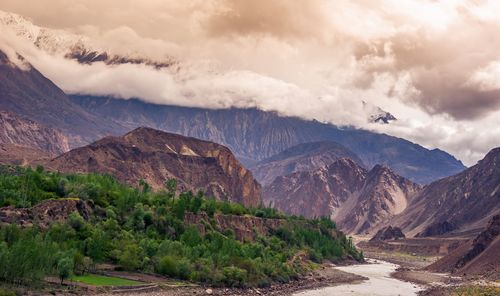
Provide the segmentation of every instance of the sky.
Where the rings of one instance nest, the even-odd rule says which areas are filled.
[[[22,54],[44,74],[69,93],[108,95],[126,99],[136,97],[154,103],[213,108],[251,107],[342,125],[350,125],[405,138],[429,148],[439,148],[452,154],[468,165],[473,165],[491,149],[500,146],[500,18],[500,1],[474,0],[293,0],[141,0],[0,0],[0,10],[20,14],[39,26],[83,36],[88,44],[115,54],[145,57],[157,61],[175,61],[175,65],[166,70],[144,65],[107,65],[100,63],[81,65],[65,58],[61,53],[32,48],[3,32],[0,45],[4,50],[8,47]],[[399,119],[388,125],[368,123],[362,100],[390,112]]]

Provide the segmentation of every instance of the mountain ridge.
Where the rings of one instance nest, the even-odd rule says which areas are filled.
[[[208,195],[223,200],[227,199],[249,206],[258,206],[261,202],[261,187],[254,179],[251,173],[241,165],[227,147],[211,142],[143,127],[134,130],[120,137],[112,136],[105,137],[89,145],[74,149],[51,160],[46,165],[49,169],[67,172],[88,172],[109,173],[122,182],[138,186],[141,179],[146,181],[154,189],[162,188],[166,180],[173,178],[178,179],[180,190],[201,190]]]
[[[363,234],[376,231],[383,223],[404,210],[416,193],[420,190],[420,186],[396,174],[385,166],[377,165],[370,170],[367,170],[348,158],[341,158],[331,164],[312,171],[303,171],[277,177],[270,185],[264,187],[264,201],[283,211],[288,214],[301,215],[310,218],[324,216],[332,218],[343,231],[350,233]]]

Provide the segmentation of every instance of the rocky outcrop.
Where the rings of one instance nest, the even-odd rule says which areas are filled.
[[[311,217],[325,216],[334,219],[341,230],[350,233],[369,233],[374,231],[384,222],[403,211],[416,194],[422,187],[396,174],[386,167],[377,165],[372,170],[368,171],[351,160],[345,157],[327,166],[310,172],[299,172],[276,178],[274,182],[264,188],[264,200],[286,213]]]
[[[390,226],[380,229],[370,240],[370,242],[377,241],[396,240],[405,238],[405,236],[401,230],[402,229],[395,227]]]
[[[443,222],[439,222],[433,223],[428,226],[421,232],[416,235],[416,237],[430,237],[443,235],[449,233],[457,228],[456,226],[447,221],[441,221]]]
[[[16,208],[11,206],[0,208],[0,224],[16,224],[22,226],[31,226],[35,224],[42,228],[48,228],[50,224],[57,222],[65,222],[72,213],[77,213],[85,219],[89,218],[92,212],[91,206],[86,202],[79,199],[59,199],[57,200],[47,200],[43,201],[31,208]]]
[[[223,232],[230,231],[234,233],[236,239],[242,241],[254,241],[258,235],[269,235],[272,231],[276,230],[284,225],[286,221],[283,219],[273,219],[250,216],[225,215],[217,213],[214,216],[211,220],[205,212],[196,213],[191,213],[187,212],[184,217],[184,223],[187,225],[195,225],[203,236],[207,231],[207,227],[214,227],[216,231]]]
[[[138,185],[139,180],[143,179],[156,189],[163,187],[165,181],[171,178],[177,179],[181,190],[202,190],[206,194],[221,200],[228,200],[248,206],[256,206],[261,203],[261,187],[253,177],[251,172],[241,165],[228,148],[215,143],[160,131],[148,128],[139,128],[121,137],[106,137],[87,146],[75,149],[60,156],[47,163],[48,168],[65,172],[95,172],[111,174],[121,181],[134,185]]]
[[[445,235],[460,235],[465,232],[478,234],[487,224],[494,215],[500,212],[500,148],[494,148],[486,156],[475,165],[456,175],[436,181],[425,187],[412,201],[406,210],[394,218],[390,223],[399,227],[408,235],[430,236]]]
[[[500,213],[492,218],[485,229],[475,238],[464,243],[454,251],[427,267],[428,270],[439,272],[450,272],[457,275],[464,276],[480,276],[497,282],[500,278]]]
[[[13,112],[0,111],[0,144],[10,144],[12,147],[17,146],[27,147],[46,152],[51,155],[55,156],[67,151],[70,149],[68,141],[68,137],[58,130],[47,127],[28,119],[21,117]]]
[[[331,164],[341,158],[349,158],[362,167],[363,163],[359,157],[351,151],[343,146],[337,143],[329,141],[322,141],[320,142],[315,142],[300,144],[287,149],[271,157],[261,161],[251,168],[257,180],[263,185],[269,185],[276,177],[288,175],[292,173],[303,171],[311,171]]]

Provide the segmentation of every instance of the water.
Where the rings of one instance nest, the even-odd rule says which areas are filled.
[[[398,265],[392,264],[384,261],[368,259],[371,264],[355,265],[341,267],[337,267],[337,269],[347,272],[360,275],[369,278],[368,280],[355,284],[350,284],[328,287],[316,290],[306,291],[295,294],[297,296],[320,296],[343,295],[369,295],[378,296],[417,295],[417,292],[422,290],[421,288],[413,284],[390,277],[390,274],[398,268]]]

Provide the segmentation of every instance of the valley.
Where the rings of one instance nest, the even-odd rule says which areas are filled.
[[[103,4],[102,12],[82,1],[53,5],[58,16],[29,17],[29,6],[15,12],[3,11],[5,4],[0,4],[0,243],[0,296],[228,295],[320,296],[341,295],[411,295],[426,296],[465,295],[500,296],[500,129],[497,43],[489,36],[492,50],[455,44],[449,39],[463,39],[474,44],[483,34],[466,35],[489,23],[468,6],[482,7],[482,2],[455,7],[449,18],[436,17],[440,10],[451,9],[437,0],[420,12],[445,21],[436,27],[407,20],[414,12],[398,16],[391,5],[356,3],[341,10],[350,20],[365,10],[379,16],[366,24],[360,20],[338,28],[338,16],[321,17],[337,10],[325,0],[296,2],[258,1],[242,5],[236,1],[168,3],[149,12],[147,8],[155,2]],[[457,34],[430,37],[456,24],[450,20],[466,16],[471,24]],[[450,48],[433,48],[447,39]],[[453,57],[455,47],[469,52]],[[99,22],[94,22],[101,14],[114,12]],[[385,29],[370,37],[372,27]],[[79,17],[64,18],[76,11]],[[138,12],[152,18],[144,21]],[[306,25],[321,19],[321,24]]]

